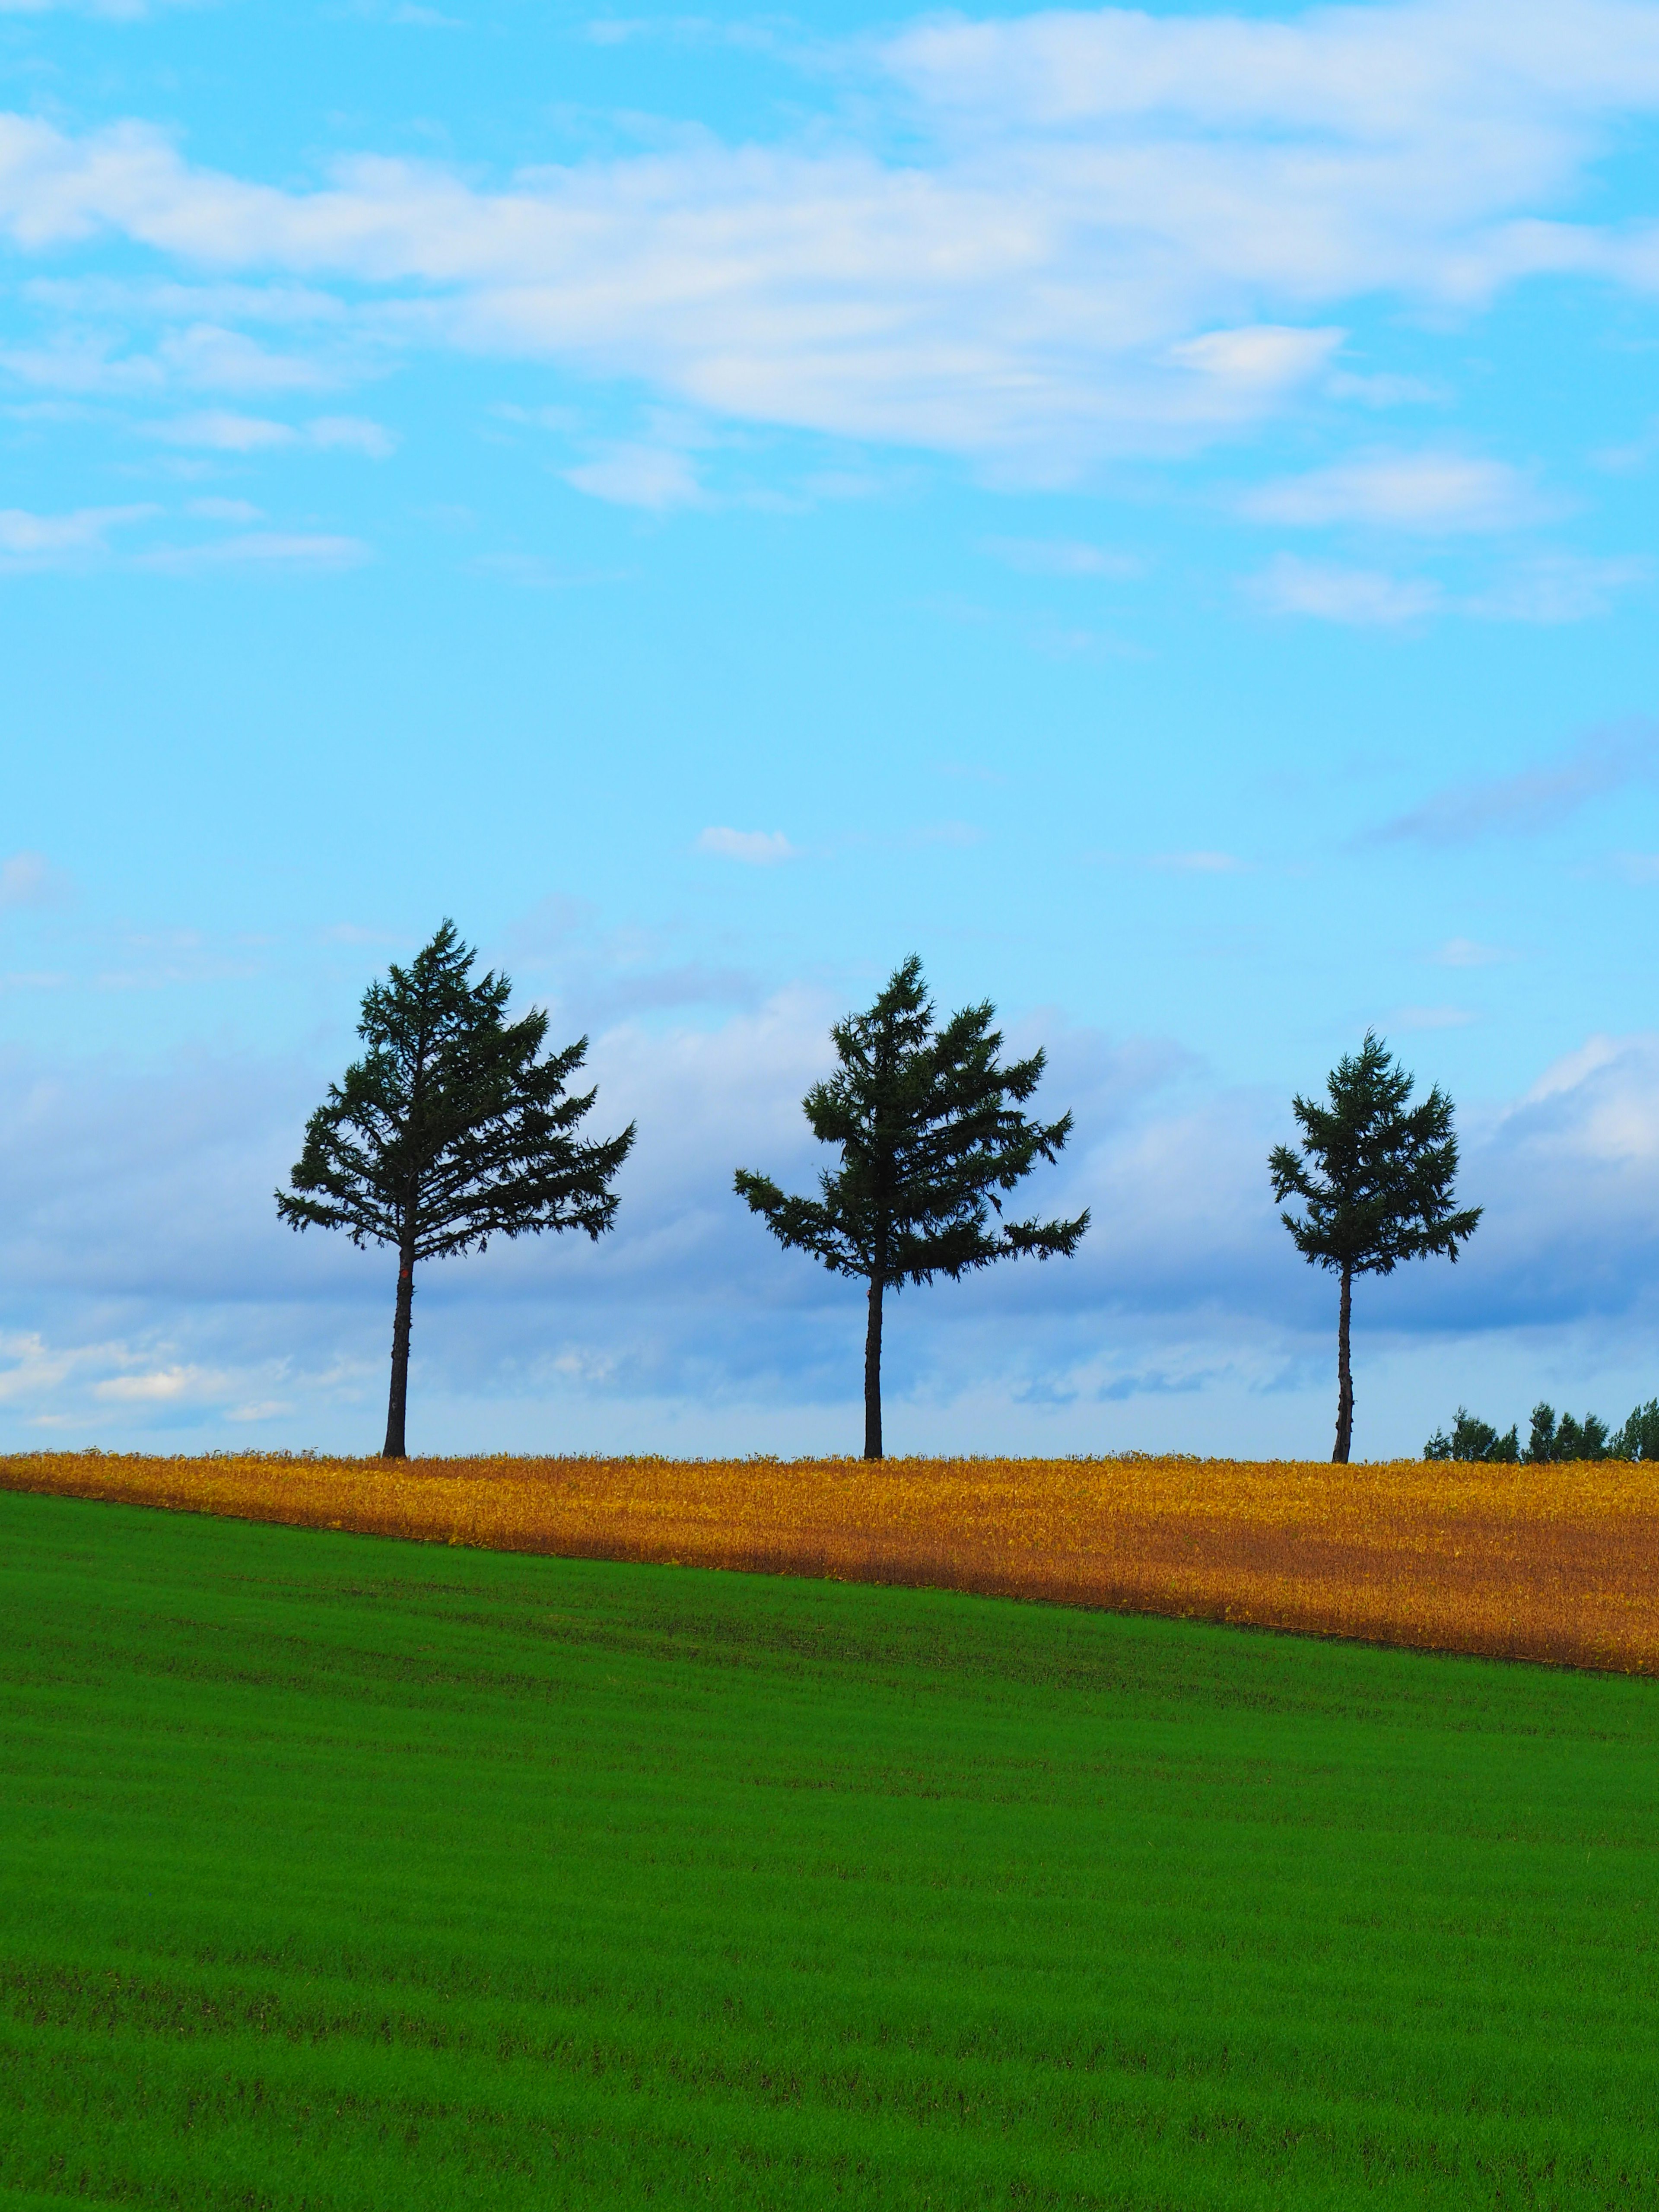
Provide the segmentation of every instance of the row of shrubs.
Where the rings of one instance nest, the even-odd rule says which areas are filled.
[[[1524,1447],[1520,1443],[1517,1423],[1504,1434],[1459,1407],[1449,1435],[1438,1429],[1425,1444],[1423,1457],[1429,1461],[1468,1461],[1522,1463],[1614,1459],[1633,1461],[1659,1458],[1659,1400],[1638,1406],[1616,1431],[1593,1413],[1581,1421],[1568,1413],[1558,1417],[1551,1405],[1541,1401],[1531,1412],[1529,1437]]]

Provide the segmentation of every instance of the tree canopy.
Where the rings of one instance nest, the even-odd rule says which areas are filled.
[[[289,1191],[276,1193],[279,1216],[295,1228],[344,1229],[355,1244],[392,1245],[400,1258],[386,1455],[403,1457],[410,1304],[416,1262],[487,1246],[491,1239],[575,1228],[596,1239],[611,1226],[618,1200],[610,1184],[633,1146],[633,1125],[610,1139],[583,1140],[575,1133],[594,1103],[597,1092],[568,1093],[567,1081],[586,1060],[586,1037],[543,1058],[549,1015],[539,1008],[508,1022],[511,980],[492,970],[471,979],[475,954],[447,919],[406,969],[395,964],[365,992],[357,1032],[368,1048],[311,1116]]]
[[[1344,1054],[1328,1079],[1326,1104],[1295,1096],[1291,1109],[1300,1128],[1300,1152],[1279,1144],[1270,1154],[1269,1168],[1275,1200],[1299,1197],[1306,1207],[1302,1217],[1283,1210],[1280,1218],[1304,1259],[1340,1274],[1339,1399],[1335,1461],[1346,1462],[1352,1442],[1353,1401],[1349,1336],[1352,1279],[1360,1274],[1389,1274],[1402,1262],[1440,1253],[1454,1261],[1480,1219],[1482,1208],[1456,1209],[1452,1200],[1459,1159],[1450,1100],[1435,1085],[1417,1107],[1407,1107],[1415,1083],[1373,1032],[1368,1031],[1358,1054]]]
[[[1054,1162],[1073,1128],[1070,1113],[1047,1125],[1024,1114],[1047,1065],[1043,1052],[1001,1066],[1002,1037],[988,1001],[963,1010],[939,1028],[917,956],[899,966],[870,1009],[836,1023],[830,1033],[839,1066],[805,1096],[803,1108],[816,1138],[839,1149],[839,1164],[821,1172],[817,1198],[787,1195],[768,1176],[738,1169],[734,1188],[784,1246],[809,1252],[833,1272],[867,1282],[865,1456],[882,1456],[880,1365],[884,1292],[964,1273],[1016,1255],[1070,1255],[1088,1227],[1088,1211],[1071,1221],[1005,1220],[1002,1199],[1042,1161]]]

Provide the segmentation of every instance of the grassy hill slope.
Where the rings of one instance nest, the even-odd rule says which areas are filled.
[[[1659,1690],[1652,1685],[957,1596],[448,1550],[41,1498],[0,1494],[0,2187],[19,2201],[367,2212],[615,2205],[1265,2208],[1650,2204],[1659,2191]]]

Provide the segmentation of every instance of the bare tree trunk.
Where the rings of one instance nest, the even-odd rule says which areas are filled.
[[[1339,1405],[1333,1463],[1346,1464],[1349,1461],[1352,1431],[1354,1401],[1350,1346],[1352,1302],[1352,1271],[1345,1267],[1341,1277],[1339,1328]]]
[[[401,1250],[395,1315],[387,1424],[382,1457],[400,1460],[406,1457],[405,1427],[408,1372],[411,1328],[414,1252],[412,1237],[406,1238]]]
[[[880,1372],[883,1309],[883,1283],[879,1269],[870,1277],[865,1366],[865,1442],[863,1457],[867,1461],[879,1461],[884,1457],[882,1426]]]

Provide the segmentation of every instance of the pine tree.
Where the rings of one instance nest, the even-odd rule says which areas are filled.
[[[1307,1261],[1340,1273],[1338,1412],[1334,1463],[1346,1463],[1350,1455],[1354,1406],[1350,1341],[1352,1282],[1357,1274],[1389,1274],[1400,1262],[1442,1252],[1453,1261],[1480,1221],[1482,1208],[1453,1211],[1452,1193],[1459,1160],[1450,1101],[1436,1085],[1419,1106],[1407,1110],[1414,1082],[1370,1030],[1358,1055],[1345,1054],[1328,1079],[1328,1107],[1295,1096],[1291,1109],[1301,1129],[1300,1152],[1283,1145],[1274,1147],[1268,1164],[1276,1200],[1297,1195],[1307,1205],[1303,1218],[1285,1211],[1280,1218]]]
[[[447,919],[406,970],[395,964],[365,993],[357,1032],[369,1048],[311,1116],[289,1193],[276,1193],[279,1215],[294,1228],[343,1228],[359,1248],[370,1242],[396,1248],[398,1267],[385,1457],[404,1458],[414,1271],[417,1261],[486,1247],[490,1239],[576,1227],[595,1240],[611,1225],[618,1200],[608,1187],[632,1146],[633,1124],[615,1139],[587,1143],[573,1133],[593,1105],[595,1091],[567,1096],[566,1082],[585,1060],[586,1038],[542,1059],[549,1016],[537,1010],[509,1024],[510,980],[492,971],[470,981],[475,956]]]
[[[943,1274],[951,1279],[1018,1254],[1070,1256],[1088,1226],[1087,1211],[1073,1221],[1004,1223],[1000,1200],[1042,1159],[1052,1163],[1071,1133],[1072,1115],[1042,1126],[1019,1110],[1036,1091],[1046,1062],[1042,1051],[1004,1068],[997,1064],[1003,1041],[989,1003],[966,1008],[938,1030],[915,955],[899,968],[868,1012],[847,1017],[830,1030],[840,1068],[808,1091],[802,1105],[816,1137],[841,1149],[840,1166],[821,1173],[819,1200],[786,1195],[769,1178],[739,1169],[734,1188],[784,1245],[811,1253],[833,1272],[867,1282],[864,1457],[883,1457],[880,1369],[884,1293]]]
[[[1564,1413],[1558,1420],[1553,1407],[1542,1401],[1532,1411],[1529,1440],[1522,1458],[1532,1463],[1568,1462],[1636,1455],[1620,1448],[1626,1440],[1624,1430],[1610,1437],[1607,1423],[1594,1413],[1588,1413],[1582,1423],[1569,1413]]]
[[[1450,1435],[1438,1429],[1425,1445],[1423,1456],[1425,1461],[1480,1462],[1514,1464],[1521,1458],[1517,1425],[1501,1436],[1492,1425],[1468,1413],[1466,1408],[1458,1407]]]
[[[1638,1404],[1611,1440],[1609,1451],[1613,1457],[1632,1461],[1650,1461],[1659,1456],[1659,1400],[1650,1399],[1645,1405]]]

